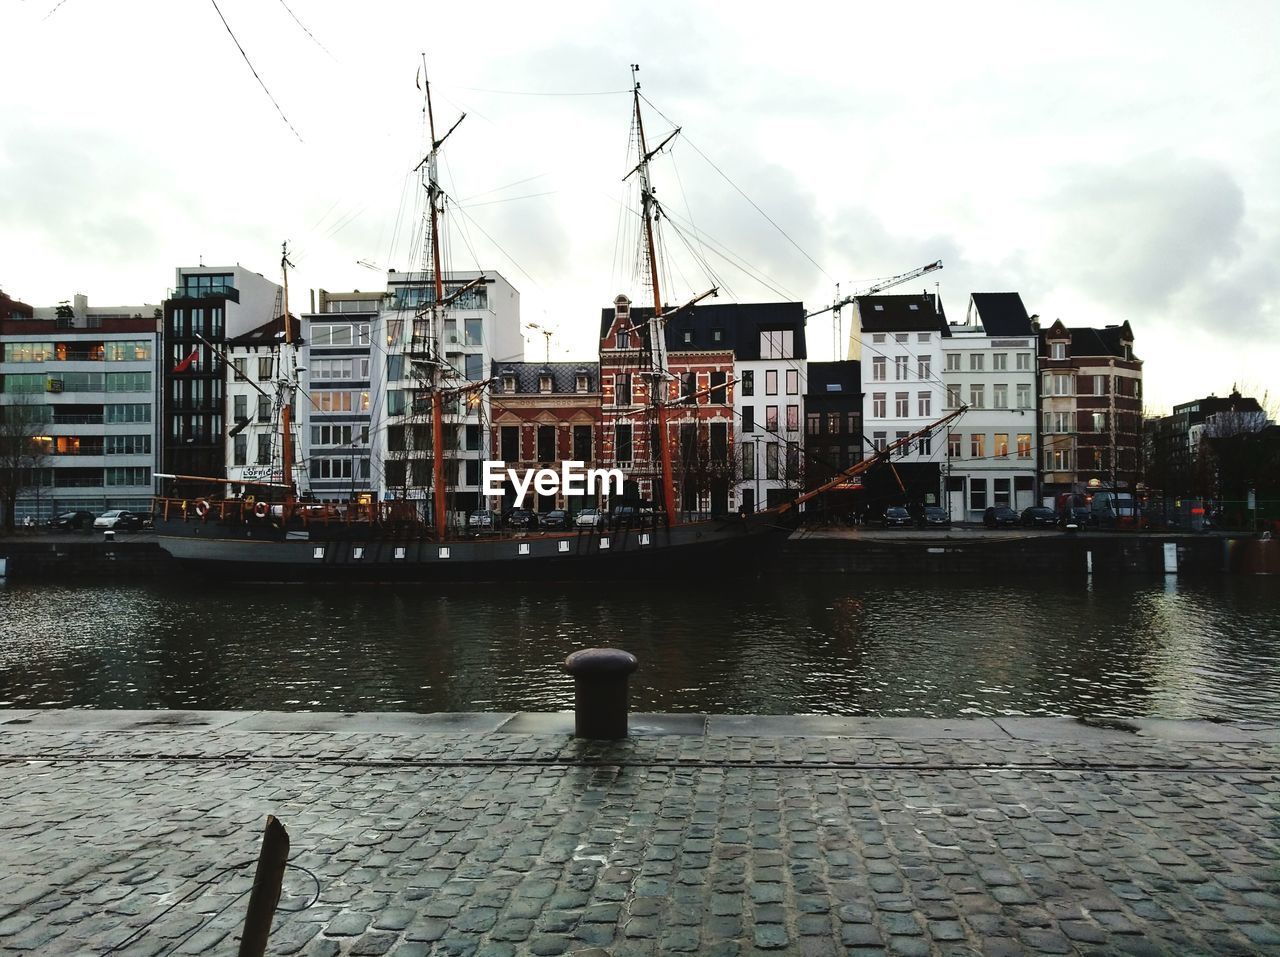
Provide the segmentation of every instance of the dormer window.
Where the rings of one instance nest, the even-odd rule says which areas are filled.
[[[1067,359],[1067,344],[1064,342],[1052,342],[1050,345],[1050,359]]]
[[[507,375],[502,378],[502,388],[504,393],[512,394],[516,392],[516,381],[514,376]]]
[[[583,374],[576,375],[575,384],[576,391],[580,393],[584,393],[588,391],[588,376]]]
[[[712,341],[718,343],[723,340],[723,329],[713,329],[712,332]]]
[[[693,341],[693,334],[692,330],[684,330],[682,340],[684,344],[691,344]]]
[[[553,391],[552,386],[552,376],[548,375],[540,375],[538,380],[539,384],[539,392],[544,393],[549,393]]]

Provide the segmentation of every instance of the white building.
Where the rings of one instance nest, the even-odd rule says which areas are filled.
[[[849,358],[861,360],[864,400],[863,423],[868,455],[916,432],[944,416],[946,393],[939,373],[945,340],[952,334],[937,298],[927,294],[915,295],[878,295],[856,299],[857,321],[851,331]],[[873,492],[868,503],[877,511],[885,504],[935,505],[940,503],[941,463],[946,455],[939,436],[925,436],[892,459],[897,475],[890,488],[879,474],[866,478]],[[905,489],[895,487],[899,479]]]
[[[1036,482],[1036,334],[1018,293],[972,293],[963,324],[950,325],[950,337],[945,340],[943,377],[948,391],[947,409],[967,406],[967,412],[948,430],[946,466],[947,504],[952,521],[981,522],[986,507],[1004,504],[1019,512],[1037,503]]]
[[[285,342],[283,317],[276,318],[239,336],[227,340],[225,352],[231,364],[221,366],[225,374],[224,385],[229,407],[225,464],[227,478],[234,481],[282,482],[282,437],[281,404],[287,392],[279,386],[296,375],[299,366],[306,366],[300,355],[298,319],[291,321],[290,342]],[[295,397],[291,413],[294,466],[302,457],[296,444],[303,426],[298,420],[300,401]],[[306,475],[294,473],[295,486],[301,490],[307,489]],[[249,485],[244,494],[261,496],[262,492]]]
[[[448,305],[441,329],[430,329],[427,308],[434,299],[434,279],[428,272],[389,272],[381,332],[371,361],[385,373],[370,426],[374,485],[381,499],[402,498],[426,499],[430,476],[430,407],[426,392],[416,388],[409,355],[426,353],[430,344],[437,341],[446,387],[486,380],[493,361],[516,361],[524,358],[524,342],[520,322],[519,292],[497,271],[449,271],[443,281],[446,297],[483,274],[485,282]],[[491,406],[487,390],[479,390],[472,398],[446,403],[444,456],[451,509],[458,513],[473,510],[480,500],[481,463],[491,446]]]

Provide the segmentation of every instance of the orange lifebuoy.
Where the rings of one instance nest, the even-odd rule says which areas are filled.
[[[203,499],[198,499],[194,504],[194,508],[196,515],[202,519],[205,518],[209,510],[209,503]]]
[[[267,502],[263,501],[258,501],[254,507],[254,513],[257,518],[265,518],[269,513],[269,507]]]

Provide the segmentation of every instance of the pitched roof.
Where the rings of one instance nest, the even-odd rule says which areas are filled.
[[[748,303],[700,304],[683,309],[668,319],[664,331],[668,351],[732,350],[738,360],[758,360],[760,356],[760,333],[766,331],[790,330],[793,334],[793,359],[807,359],[805,336],[805,314],[803,304],[798,302]],[[632,326],[641,329],[641,339],[647,342],[647,323],[653,314],[653,308],[631,306],[630,315]],[[601,338],[607,336],[616,312],[610,307],[601,310]],[[685,341],[686,333],[690,334],[690,341]]]
[[[271,320],[241,335],[227,341],[227,346],[271,346],[283,341],[282,333],[284,329],[283,316],[277,316]],[[290,315],[290,331],[293,343],[297,345],[302,344],[300,325],[298,317]]]
[[[1030,318],[1018,292],[1006,293],[972,293],[971,298],[986,335],[994,337],[1029,336],[1033,334]]]
[[[552,394],[579,394],[577,388],[577,376],[584,375],[588,376],[587,393],[597,392],[599,383],[599,362],[515,362],[493,360],[491,364],[491,376],[498,380],[490,387],[494,394],[543,394],[538,386],[541,376],[550,375],[552,379]],[[509,392],[506,388],[506,380],[511,377],[515,378],[515,389]]]
[[[939,300],[935,307],[935,298],[928,294],[909,295],[876,295],[858,298],[857,305],[862,331],[867,332],[889,332],[938,331],[942,337],[950,337],[951,333]]]
[[[809,362],[807,366],[807,382],[806,397],[831,396],[846,396],[859,397],[861,392],[861,363],[856,360],[842,360],[829,362]]]
[[[1132,345],[1134,339],[1132,331],[1127,321],[1118,325],[1109,325],[1103,328],[1083,327],[1068,327],[1057,320],[1047,329],[1041,329],[1040,340],[1042,345],[1050,338],[1060,339],[1063,334],[1070,335],[1069,352],[1071,356],[1093,357],[1098,356],[1113,356],[1119,358],[1126,358],[1125,343]],[[1128,358],[1137,358],[1131,354]]]

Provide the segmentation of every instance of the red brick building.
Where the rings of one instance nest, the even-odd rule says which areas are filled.
[[[725,307],[694,306],[670,318],[664,326],[667,376],[663,381],[666,401],[678,403],[668,409],[667,440],[671,449],[677,510],[684,514],[729,512],[734,506],[731,491],[735,483],[733,384],[734,356],[730,338],[718,324]],[[631,483],[627,494],[661,507],[661,465],[657,442],[657,422],[650,403],[652,380],[648,326],[654,311],[650,308],[633,308],[629,299],[619,295],[612,308],[601,311],[600,372],[602,403],[602,459],[606,466],[621,468]]]
[[[559,468],[562,461],[581,461],[588,468],[606,467],[601,464],[601,403],[599,367],[596,363],[572,362],[493,362],[490,375],[496,380],[491,388],[491,459],[503,461],[509,469]],[[585,506],[598,504],[581,496],[537,495],[531,490],[521,506],[543,512],[559,508],[575,513]],[[489,507],[505,512],[514,506],[515,492],[509,483],[501,502],[489,501]]]

